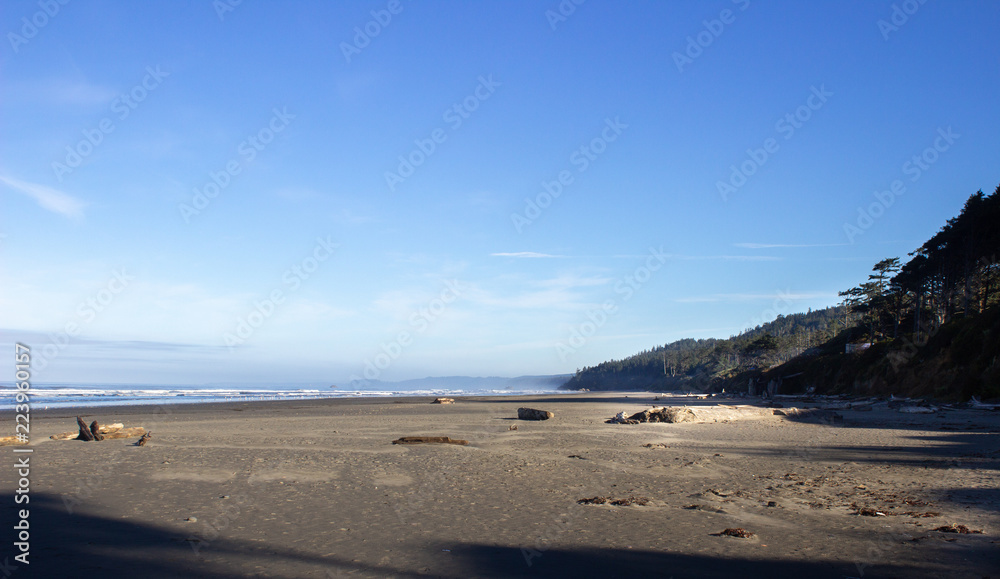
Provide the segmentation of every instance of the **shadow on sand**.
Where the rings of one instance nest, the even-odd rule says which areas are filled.
[[[687,555],[621,549],[563,548],[531,552],[517,547],[459,543],[443,554],[441,546],[430,541],[409,545],[409,554],[425,552],[427,565],[417,569],[396,568],[392,563],[381,565],[365,564],[354,559],[357,553],[329,552],[324,555],[230,537],[218,537],[195,553],[190,538],[169,530],[132,521],[118,520],[80,512],[70,514],[59,497],[42,493],[31,494],[30,524],[31,532],[30,567],[14,562],[12,553],[5,563],[12,576],[46,578],[81,576],[206,579],[226,579],[240,577],[422,577],[617,577],[625,575],[643,577],[771,578],[778,577],[840,578],[858,574],[853,565],[837,562],[793,562],[761,558],[747,559]],[[865,577],[927,577],[925,570],[887,563],[865,568]],[[4,509],[4,524],[13,523],[14,508]]]

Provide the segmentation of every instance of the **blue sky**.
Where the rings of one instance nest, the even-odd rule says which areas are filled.
[[[775,316],[838,303],[837,292],[863,282],[875,261],[911,252],[959,211],[968,195],[1000,184],[998,2],[766,2],[759,0],[692,2],[260,2],[53,2],[5,2],[0,18],[5,43],[0,52],[0,334],[34,347],[38,381],[120,383],[293,382],[340,383],[355,377],[395,380],[435,375],[507,375],[562,373],[685,337],[727,337]]]

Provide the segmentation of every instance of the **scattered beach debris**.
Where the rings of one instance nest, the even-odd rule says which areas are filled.
[[[943,526],[933,529],[933,531],[948,533],[969,534],[983,534],[983,530],[973,530],[964,525],[952,523],[952,524]]]
[[[151,437],[151,432],[146,432],[148,433],[143,434],[141,438],[140,439],[136,441],[135,446],[144,446],[148,442]]]
[[[636,497],[631,495],[627,498],[611,500],[609,504],[616,506],[629,506],[634,505],[643,506],[648,505],[649,499],[642,497]]]
[[[663,448],[665,449],[670,447],[663,443],[647,443],[643,445],[641,445],[645,448]]]
[[[734,406],[720,405],[705,407],[670,406],[662,407],[655,407],[630,415],[620,412],[605,422],[611,424],[668,423],[697,422],[722,422],[748,418],[762,418],[774,415],[783,416],[792,416],[830,423],[841,423],[844,417],[831,411],[822,409],[774,408],[763,408],[759,406],[744,405]]]
[[[887,408],[897,410],[903,413],[932,413],[937,412],[939,408],[931,405],[929,401],[909,398],[898,398],[891,394],[886,404]]]
[[[429,443],[446,444],[467,445],[470,443],[466,440],[458,439],[452,439],[446,436],[411,436],[409,437],[402,437],[392,442],[392,444],[418,444]]]
[[[1000,409],[1000,404],[993,404],[983,403],[977,396],[972,396],[968,404],[970,407],[974,408],[990,410],[996,410]]]
[[[627,417],[624,412],[620,412],[613,418],[607,421],[607,423],[625,424],[636,424],[649,422],[664,423],[692,422],[696,420],[694,412],[689,407],[656,407],[639,412]]]
[[[573,454],[575,455],[568,455],[568,458],[574,458],[584,460],[588,460],[584,457],[579,455]]]
[[[546,420],[554,417],[554,412],[524,407],[522,407],[517,409],[518,419],[525,420]]]
[[[854,515],[875,517],[880,516],[887,516],[886,514],[873,508],[869,507],[862,507],[860,508],[856,508]]]
[[[620,411],[622,412],[617,413],[613,418],[608,421],[608,423],[624,424],[630,424],[629,419],[627,413],[624,411]]]
[[[52,435],[48,438],[55,440],[100,440],[109,439],[130,438],[146,434],[146,430],[142,427],[131,427],[127,428],[121,423],[116,423],[103,425],[99,425],[96,420],[92,424],[88,426],[81,418],[77,417],[79,430]],[[95,433],[102,437],[99,439],[95,437]],[[90,438],[87,438],[86,434],[90,434]]]
[[[582,498],[577,501],[578,504],[597,505],[609,504],[615,506],[631,506],[633,505],[644,506],[649,504],[649,499],[642,497],[638,497],[630,495],[628,498],[614,499],[610,497],[597,496],[590,498]]]
[[[755,533],[746,530],[742,528],[728,528],[718,533],[712,534],[712,536],[728,536],[747,539],[754,537]]]
[[[454,404],[455,402],[456,401],[452,398],[448,398],[441,397],[437,398],[430,403],[434,404]]]

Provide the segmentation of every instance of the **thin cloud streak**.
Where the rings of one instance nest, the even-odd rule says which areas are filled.
[[[30,196],[43,208],[73,219],[82,219],[85,203],[63,192],[41,185],[21,181],[0,175],[0,181],[15,191]]]
[[[703,260],[718,260],[741,261],[781,261],[783,258],[772,256],[731,255],[705,256],[692,256],[672,255],[668,257],[684,260],[690,260],[694,261]]]
[[[500,252],[496,253],[492,253],[489,255],[496,257],[528,258],[565,258],[566,256],[547,254],[535,252],[513,252],[509,253],[505,252]]]
[[[838,247],[851,245],[848,243],[810,244],[780,244],[758,243],[734,243],[733,246],[736,247],[748,249],[790,248],[802,248],[825,247]]]

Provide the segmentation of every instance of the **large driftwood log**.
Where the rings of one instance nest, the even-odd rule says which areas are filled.
[[[140,436],[145,433],[145,429],[141,427],[136,427],[124,428],[122,423],[115,423],[108,425],[103,425],[99,426],[98,431],[103,435],[105,439],[128,438],[136,436]],[[75,431],[71,432],[67,432],[51,435],[49,438],[53,440],[69,440],[78,438],[80,432]]]
[[[128,427],[104,435],[104,439],[112,439],[131,438],[136,436],[140,436],[146,433],[146,430],[142,427]]]
[[[517,409],[518,415],[518,419],[525,420],[546,420],[554,417],[554,413],[548,411],[529,408],[525,407],[522,407]]]
[[[96,420],[91,423],[89,428],[95,441],[101,441],[106,438],[101,434],[99,425]]]
[[[433,443],[453,444],[462,445],[466,445],[470,444],[467,440],[453,439],[443,436],[412,436],[410,437],[402,437],[393,441],[393,444],[410,444]]]
[[[87,441],[94,441],[94,436],[88,425],[78,416],[76,418],[79,428],[77,439]]]

